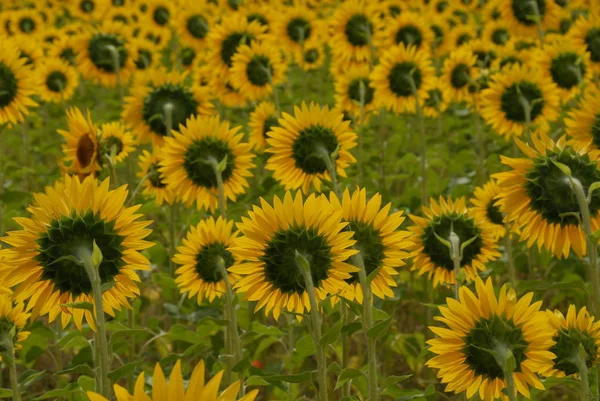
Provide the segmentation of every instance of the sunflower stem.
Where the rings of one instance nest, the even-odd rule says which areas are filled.
[[[317,153],[322,160],[323,160],[326,165],[327,170],[330,176],[331,180],[332,189],[339,199],[341,199],[338,184],[336,168],[334,161],[332,159],[332,155],[330,154],[325,146],[318,144],[316,148]]]
[[[168,102],[163,106],[163,111],[166,130],[165,136],[170,136],[173,129],[173,116],[174,106],[172,103]]]
[[[344,332],[341,333],[342,339],[342,369],[346,369],[349,365],[350,349],[350,338],[348,333]],[[343,297],[340,302],[340,313],[342,321],[342,328],[348,323],[349,309]],[[342,398],[349,397],[351,390],[351,382],[349,381],[342,386]]]
[[[148,179],[150,174],[146,174],[138,183],[138,184],[134,190],[134,191],[130,193],[130,197],[127,203],[127,206],[129,206],[134,202],[137,195],[141,189],[146,180]]]
[[[516,284],[516,270],[513,252],[512,236],[508,226],[508,224],[506,224],[505,244],[507,253],[508,265],[509,278],[512,288],[515,288]]]
[[[531,145],[531,122],[532,124],[531,117],[531,105],[529,101],[522,93],[519,87],[517,86],[519,97],[519,102],[523,108],[525,117],[525,134],[527,139],[527,143]]]
[[[305,285],[305,289],[308,294],[310,303],[310,309],[311,331],[316,347],[316,351],[318,375],[318,381],[319,401],[328,401],[327,378],[327,368],[326,363],[325,348],[320,344],[322,328],[322,322],[318,303],[310,266],[310,263],[303,254],[296,250],[295,259],[298,267],[304,279]]]
[[[3,333],[2,340],[2,344],[7,350],[8,357],[3,361],[9,366],[9,374],[12,392],[12,397],[13,401],[21,401],[21,394],[19,385],[17,372],[16,365],[16,360],[14,347],[14,343],[13,339],[14,329],[7,332]]]
[[[586,363],[587,355],[585,349],[581,343],[577,351],[574,359],[578,368],[579,372],[580,386],[580,394],[579,401],[590,401],[591,398],[589,382],[589,371]]]
[[[218,191],[218,202],[220,215],[224,218],[226,218],[226,208],[227,208],[223,182],[222,175],[223,171],[219,161],[217,161],[214,157],[210,156],[212,157],[207,158],[207,162],[211,165],[216,178]]]
[[[538,37],[540,41],[540,47],[543,48],[545,39],[542,24],[541,18],[541,14],[536,0],[530,1],[530,2],[533,7],[534,15],[534,21],[536,25],[538,34]]]
[[[177,205],[174,201],[173,203],[169,205],[169,252],[170,256],[169,260],[169,264],[171,275],[174,275],[175,271],[175,265],[172,259],[175,255],[176,249],[176,231],[177,209]]]
[[[475,122],[475,129],[477,145],[478,149],[477,156],[478,161],[477,168],[477,184],[482,185],[485,181],[486,174],[485,157],[486,152],[485,148],[485,144],[482,130],[480,117],[478,113],[478,107],[477,98],[474,94],[473,99],[473,104],[474,110],[473,114]]]
[[[117,80],[117,84],[119,92],[119,96],[121,104],[123,103],[124,93],[122,84],[121,80],[120,67],[120,56],[117,48],[113,45],[107,45],[106,48],[110,53],[112,58],[113,66],[116,76]]]
[[[427,170],[426,151],[427,147],[426,142],[425,123],[418,93],[412,73],[408,74],[408,80],[410,84],[413,95],[415,98],[417,116],[419,123],[420,145],[420,174],[421,178],[420,182],[421,196],[421,206],[429,206],[429,203],[427,187]]]
[[[263,67],[267,74],[269,81],[270,84],[272,88],[273,95],[273,99],[275,104],[277,115],[280,116],[281,114],[279,95],[278,90],[273,80],[271,68],[267,68]]]
[[[358,165],[357,186],[362,182],[364,171],[363,169],[364,163],[363,157],[364,153],[364,132],[363,132],[365,124],[364,120],[365,116],[365,102],[366,90],[364,82],[361,79],[359,82],[359,95],[360,103],[359,122],[357,127],[358,141]]]
[[[135,339],[135,335],[132,335],[129,341],[129,347],[128,362],[132,363],[135,359],[136,353],[135,349],[136,347]],[[132,305],[131,309],[128,309],[127,314],[128,325],[129,329],[134,330],[135,328],[135,311]],[[133,375],[129,375],[127,380],[128,390],[133,394],[134,386],[134,379]]]
[[[460,281],[460,272],[462,257],[460,247],[461,249],[461,243],[460,239],[457,234],[451,231],[450,236],[451,252],[451,256],[454,264],[455,284],[455,299],[459,301]]]

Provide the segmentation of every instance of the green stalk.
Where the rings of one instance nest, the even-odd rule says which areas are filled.
[[[177,243],[176,234],[177,205],[174,201],[173,203],[169,205],[169,252],[170,256],[169,261],[169,265],[171,274],[174,275],[175,271],[175,265],[172,259],[176,252],[176,241]]]
[[[111,45],[107,45],[106,48],[110,53],[117,80],[117,84],[119,92],[119,96],[121,104],[123,103],[124,93],[121,80],[120,67],[120,56],[118,50],[115,46]]]
[[[137,195],[143,186],[143,185],[148,178],[149,178],[149,174],[147,174],[139,181],[137,186],[136,187],[133,192],[130,193],[130,195],[129,199],[127,203],[127,206],[129,206],[134,202]]]
[[[360,122],[357,127],[358,141],[358,153],[357,158],[358,162],[358,166],[357,185],[360,185],[363,179],[364,171],[364,144],[365,108],[365,103],[366,89],[364,84],[362,80],[359,83],[359,89],[360,109],[359,116]]]
[[[420,182],[421,196],[421,206],[429,206],[429,200],[427,188],[427,172],[426,149],[426,138],[424,118],[415,82],[411,72],[408,76],[408,80],[410,84],[413,95],[415,98],[417,117],[419,122],[420,146],[420,172],[421,178]]]
[[[277,115],[280,116],[281,114],[280,104],[278,90],[276,86],[273,81],[271,68],[265,68],[263,67],[266,72],[268,76],[269,82],[272,88],[273,94],[273,99],[275,104]]]
[[[8,365],[9,369],[9,373],[12,392],[12,397],[13,401],[21,401],[21,394],[19,385],[17,372],[16,365],[16,361],[13,338],[14,329],[9,332],[4,333],[3,336],[2,341],[6,348],[7,348],[8,358],[5,358],[4,362]]]
[[[346,369],[349,365],[350,349],[350,338],[347,333],[341,332],[342,340],[342,369]],[[342,321],[342,328],[348,323],[349,309],[346,304],[345,300],[342,298],[340,301],[340,313]],[[350,396],[351,388],[351,382],[349,381],[342,386],[342,398]]]
[[[545,39],[544,34],[543,28],[541,22],[541,16],[539,8],[536,0],[529,2],[533,5],[535,21],[536,25],[541,48],[543,48]]]
[[[214,157],[211,157],[207,160],[212,167],[216,177],[218,192],[218,200],[220,215],[224,218],[226,218],[226,210],[227,206],[226,203],[226,199],[224,191],[224,186],[222,176],[222,171],[220,170],[219,163]]]
[[[319,144],[316,148],[317,153],[324,162],[331,178],[332,191],[336,194],[339,199],[341,199],[341,195],[338,187],[336,167],[334,162],[326,147]]]
[[[476,96],[473,96],[473,102],[474,110],[473,114],[475,122],[475,126],[476,138],[478,149],[477,155],[478,159],[477,180],[478,185],[482,185],[485,181],[486,174],[485,157],[486,152],[481,123],[480,117],[478,113],[478,106]]]
[[[459,301],[460,284],[459,275],[461,267],[462,256],[461,251],[461,242],[459,237],[453,231],[450,233],[451,255],[454,264],[455,282],[455,299]]]
[[[129,349],[128,362],[133,362],[135,358],[136,354],[135,347],[136,349],[135,336],[136,335],[132,335],[129,340]],[[127,312],[128,325],[131,330],[135,329],[135,313],[133,305]],[[128,375],[127,382],[129,392],[133,394],[134,386],[134,375]]]
[[[506,246],[508,263],[509,279],[511,283],[512,288],[515,288],[516,284],[516,270],[513,252],[513,248],[512,237],[511,233],[509,230],[508,224],[506,224],[505,245]]]

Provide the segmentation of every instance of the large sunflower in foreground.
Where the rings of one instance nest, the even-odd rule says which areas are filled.
[[[179,359],[173,368],[168,383],[158,362],[155,367],[152,379],[153,384],[152,393],[152,399],[156,401],[192,400],[213,401],[254,401],[258,394],[258,390],[251,391],[242,398],[237,399],[238,394],[241,383],[238,381],[230,385],[226,390],[219,392],[223,371],[219,372],[205,384],[205,365],[203,361],[198,362],[185,388],[181,368],[181,363]],[[145,401],[150,400],[150,396],[145,393],[145,376],[143,372],[138,377],[135,384],[133,394],[117,384],[113,385],[117,401]],[[94,392],[86,392],[91,401],[109,401],[105,398]]]
[[[266,148],[267,144],[266,140],[269,136],[269,133],[273,127],[277,126],[278,124],[277,110],[274,104],[270,102],[262,102],[256,106],[256,107],[250,114],[250,119],[248,125],[250,130],[249,141],[254,149],[262,151]]]
[[[589,144],[594,149],[600,149],[600,90],[591,88],[586,91],[583,98],[579,101],[578,105],[570,110],[567,117],[564,121],[566,128],[566,133],[575,140],[584,144]]]
[[[144,184],[143,194],[154,198],[156,204],[161,205],[164,203],[171,204],[174,198],[172,189],[165,183],[165,177],[159,172],[161,158],[156,150],[152,154],[145,149],[139,157],[138,166],[140,170],[138,171],[137,176],[141,179],[145,179]]]
[[[427,361],[427,366],[439,370],[437,375],[446,386],[445,391],[458,394],[465,391],[468,399],[478,395],[483,401],[493,401],[499,399],[507,401],[508,397],[503,392],[507,386],[503,367],[499,365],[494,356],[493,352],[512,352],[516,365],[512,375],[517,392],[530,398],[530,386],[541,390],[545,388],[536,374],[551,367],[554,356],[549,350],[553,346],[552,332],[544,312],[539,310],[542,305],[541,301],[532,304],[533,293],[528,293],[518,300],[514,291],[505,285],[501,288],[498,298],[495,294],[491,277],[484,283],[479,277],[476,282],[476,294],[466,286],[460,287],[459,300],[447,298],[447,305],[439,308],[442,316],[436,317],[445,327],[430,326],[430,329],[439,337],[428,341],[430,351],[438,355]]]
[[[20,57],[19,51],[11,41],[3,41],[3,50],[0,54],[0,88],[3,88],[0,92],[0,125],[7,124],[16,124],[24,120],[29,113],[29,108],[39,105],[31,98],[35,92],[36,83],[30,68],[26,66],[27,59]]]
[[[472,209],[475,220],[477,220],[483,228],[489,230],[496,239],[503,237],[506,232],[504,221],[504,217],[499,208],[496,204],[498,200],[498,196],[500,192],[500,188],[494,180],[491,180],[481,187],[476,187],[474,191],[474,195],[470,202],[473,206]]]
[[[481,115],[484,119],[497,133],[506,137],[521,136],[527,128],[528,123],[542,131],[547,131],[549,127],[549,122],[553,121],[559,117],[560,93],[550,77],[546,76],[539,70],[532,70],[514,63],[514,65],[493,76],[488,88],[483,90],[481,97]]]
[[[372,59],[374,55],[374,35],[378,28],[378,7],[377,2],[362,0],[350,0],[341,4],[336,10],[331,20],[331,35],[329,41],[333,55],[337,58],[343,61],[355,60],[360,62]]]
[[[125,207],[128,192],[125,185],[115,190],[109,190],[109,179],[99,183],[93,176],[81,181],[76,177],[66,177],[51,187],[47,187],[45,193],[34,194],[35,202],[28,208],[32,218],[20,218],[16,221],[24,229],[10,232],[1,240],[12,247],[1,251],[5,256],[4,262],[10,269],[4,284],[15,289],[14,297],[17,302],[27,302],[26,310],[31,311],[33,320],[38,316],[48,314],[49,321],[53,321],[60,315],[64,328],[73,317],[76,327],[81,328],[84,316],[89,325],[94,326],[94,316],[92,311],[64,306],[74,302],[93,302],[92,287],[84,268],[79,261],[84,253],[91,253],[95,242],[104,257],[98,268],[102,283],[114,283],[113,287],[103,293],[104,312],[112,316],[123,307],[130,307],[127,299],[135,297],[140,293],[135,281],[139,281],[136,271],[149,269],[149,261],[139,252],[153,245],[143,239],[152,231],[146,228],[151,221],[138,221],[141,215],[135,213],[140,206]]]
[[[272,154],[266,165],[266,169],[273,171],[273,177],[285,186],[286,190],[302,188],[303,193],[308,194],[313,185],[317,191],[321,191],[322,180],[331,181],[325,158],[330,158],[336,170],[338,176],[346,177],[345,169],[352,163],[357,162],[349,150],[356,146],[357,136],[350,128],[350,122],[343,120],[343,115],[313,103],[308,106],[303,102],[301,107],[294,106],[294,116],[283,112],[278,126],[272,128],[270,136],[267,140],[269,148],[265,151]]]
[[[371,85],[369,74],[369,65],[358,65],[350,67],[345,71],[337,76],[335,82],[335,95],[336,105],[352,114],[357,119],[358,123],[363,123],[360,121],[361,115],[361,102],[365,119],[366,120],[369,114],[377,109],[374,94],[374,89]]]
[[[472,281],[476,279],[479,271],[484,271],[486,263],[497,259],[502,255],[497,251],[498,246],[493,237],[493,233],[484,227],[480,221],[476,220],[472,210],[467,209],[464,197],[456,201],[440,197],[439,204],[432,198],[430,207],[422,207],[423,217],[413,215],[409,216],[414,225],[407,229],[415,234],[408,240],[412,241],[411,254],[413,261],[411,270],[418,270],[420,275],[427,274],[429,278],[433,280],[434,287],[444,284],[455,284],[454,262],[451,256],[450,249],[437,238],[438,237],[449,240],[451,232],[455,233],[459,238],[461,244],[473,239],[475,239],[464,248],[460,268],[465,273],[467,280]]]
[[[175,281],[178,285],[181,293],[186,293],[189,298],[197,297],[198,305],[206,298],[210,303],[216,298],[221,298],[226,292],[226,286],[218,264],[220,258],[225,268],[233,266],[237,261],[229,249],[239,232],[233,230],[234,222],[220,217],[216,219],[210,217],[200,222],[196,227],[191,227],[186,238],[182,240],[182,245],[177,248],[177,254],[173,257],[173,261],[180,266],[176,271]],[[229,283],[234,284],[240,276],[233,274],[228,274]]]
[[[24,311],[24,306],[22,303],[14,304],[12,297],[12,292],[6,288],[0,286],[0,340],[4,335],[8,335],[14,326],[15,329],[14,336],[12,340],[14,345],[14,349],[18,350],[22,348],[22,342],[26,340],[31,333],[23,330],[31,314]],[[3,352],[7,351],[2,344],[0,348]],[[2,356],[0,356],[0,361],[2,361]]]
[[[330,294],[337,294],[343,291],[347,285],[346,281],[357,268],[348,264],[346,260],[357,252],[351,248],[354,244],[351,231],[343,231],[346,224],[342,222],[342,209],[334,209],[325,195],[311,195],[304,200],[299,191],[294,197],[287,191],[282,202],[276,195],[272,205],[261,198],[261,206],[255,206],[237,227],[243,235],[238,237],[230,251],[243,262],[230,268],[230,272],[241,276],[235,286],[239,293],[244,293],[247,300],[256,302],[255,311],[264,307],[267,315],[272,312],[276,320],[283,309],[300,314],[310,310],[311,306],[301,268],[298,264],[296,252],[309,259],[311,275],[314,283],[317,301],[321,302]]]
[[[512,158],[501,156],[501,162],[513,170],[493,175],[501,189],[498,204],[506,215],[505,220],[514,224],[514,228],[519,228],[520,237],[530,248],[535,242],[541,250],[542,246],[557,257],[567,257],[571,249],[581,258],[586,254],[586,238],[579,218],[572,215],[580,213],[579,205],[567,177],[555,163],[561,163],[570,168],[573,177],[579,180],[586,194],[593,183],[600,181],[600,171],[597,152],[590,154],[586,146],[580,143],[568,144],[564,135],[556,143],[545,135],[533,136],[533,148],[517,139],[515,140],[527,158]],[[600,193],[596,190],[591,198],[589,207],[593,232],[600,227]]]
[[[159,172],[165,177],[165,183],[171,187],[176,197],[188,206],[195,204],[198,209],[206,209],[214,211],[218,203],[218,189],[216,175],[211,164],[213,162],[219,163],[226,159],[226,168],[221,172],[225,197],[235,203],[237,195],[244,193],[249,184],[247,178],[252,176],[250,169],[255,166],[252,162],[254,156],[248,143],[242,142],[243,134],[238,132],[240,127],[230,128],[229,122],[221,122],[219,116],[206,117],[194,116],[187,120],[186,125],[181,125],[178,132],[174,132],[174,136],[165,138],[165,145],[162,150],[163,158]]]
[[[498,3],[501,19],[507,23],[512,31],[524,36],[532,36],[534,37],[538,35],[538,27],[534,18],[539,13],[541,28],[545,31],[558,28],[558,25],[561,13],[560,8],[555,1],[539,0],[505,0]]]
[[[69,64],[65,61],[59,58],[47,58],[36,70],[36,78],[40,97],[43,101],[55,103],[63,103],[71,98],[79,84],[79,77],[77,69]]]
[[[343,194],[341,202],[333,192],[330,195],[330,202],[335,210],[342,210],[342,220],[348,223],[345,230],[354,232],[353,238],[356,242],[354,247],[360,251],[367,276],[377,270],[379,270],[370,283],[372,293],[379,298],[394,297],[392,288],[397,286],[394,276],[398,275],[397,268],[404,265],[409,255],[407,250],[412,243],[407,239],[412,233],[398,229],[405,219],[401,210],[390,214],[391,202],[382,207],[382,198],[380,194],[376,194],[367,202],[366,189],[358,189],[351,194],[347,189]],[[352,273],[352,277],[345,281],[350,285],[341,292],[340,296],[359,303],[363,303],[363,293],[359,278],[358,273]]]
[[[63,136],[66,142],[62,147],[63,152],[65,156],[63,161],[67,162],[71,172],[84,176],[89,175],[94,175],[102,169],[101,164],[101,155],[98,142],[98,127],[92,122],[90,112],[87,112],[87,117],[77,108],[72,108],[67,111],[67,118],[68,130],[58,130],[58,133]]]

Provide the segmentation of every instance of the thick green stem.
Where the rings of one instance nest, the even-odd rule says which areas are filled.
[[[453,231],[450,233],[451,255],[454,264],[455,284],[455,299],[459,301],[460,284],[460,273],[462,257],[461,250],[461,241],[459,237]]]
[[[135,335],[132,335],[129,340],[129,347],[128,362],[134,362],[136,355],[136,350]],[[131,330],[135,329],[135,311],[133,307],[127,311],[128,325]],[[133,394],[134,386],[134,375],[129,375],[127,379],[128,389]]]
[[[338,185],[337,175],[335,163],[333,160],[326,147],[321,145],[317,145],[316,149],[318,154],[324,162],[325,164],[331,179],[331,183],[333,192],[340,198],[341,196]]]
[[[341,332],[342,340],[342,369],[345,369],[349,367],[350,347],[350,338],[347,332]],[[350,311],[344,299],[341,299],[340,304],[340,313],[342,321],[342,326],[345,326],[348,322],[349,313]],[[350,396],[351,388],[351,382],[349,381],[342,386],[342,398]]]
[[[121,80],[121,75],[120,56],[118,50],[115,46],[111,45],[107,45],[106,48],[110,52],[113,64],[113,68],[115,72],[117,80],[117,84],[119,92],[120,101],[123,102],[124,94],[123,88]]]
[[[177,243],[176,234],[177,209],[177,204],[174,202],[169,205],[169,252],[170,256],[169,261],[169,266],[171,274],[174,275],[175,271],[175,265],[172,259],[175,256]]]
[[[477,145],[478,149],[477,156],[478,160],[477,167],[477,184],[481,185],[485,182],[486,174],[486,169],[485,160],[486,154],[485,145],[481,123],[480,117],[478,113],[478,108],[477,97],[473,95],[473,102],[474,110],[473,114],[475,122],[475,129]]]
[[[425,123],[418,93],[412,73],[408,75],[411,88],[415,100],[417,116],[419,123],[420,147],[420,176],[421,202],[422,206],[429,206],[429,201],[427,187],[428,187],[427,180],[427,164],[426,153],[427,147],[426,140]]]
[[[512,236],[508,226],[506,224],[505,244],[507,253],[508,266],[509,280],[513,289],[516,285],[516,270],[513,252]]]
[[[172,103],[168,102],[169,103],[164,104],[163,109],[164,118],[166,130],[165,136],[170,136],[173,129],[173,116],[174,106]]]
[[[358,184],[359,186],[362,181],[364,173],[364,165],[366,161],[364,159],[364,138],[365,116],[365,104],[366,90],[364,82],[361,80],[359,83],[359,97],[360,101],[359,105],[360,109],[359,116],[359,121],[357,126],[358,142],[358,154],[357,156],[358,164],[357,186]]]
[[[219,162],[213,157],[209,157],[207,160],[208,164],[212,167],[217,182],[218,196],[218,202],[220,215],[224,218],[226,218],[226,210],[227,206],[226,203],[226,199],[224,191],[224,186],[222,176],[222,172],[219,166]]]
[[[535,21],[536,25],[541,48],[543,48],[545,39],[542,24],[540,11],[536,0],[532,0],[534,1],[530,1],[530,2],[533,7]]]
[[[12,396],[13,401],[21,401],[21,394],[19,385],[17,372],[16,365],[16,361],[13,337],[9,331],[3,334],[2,342],[7,349],[8,357],[4,362],[8,365],[9,369],[9,374],[12,392]]]

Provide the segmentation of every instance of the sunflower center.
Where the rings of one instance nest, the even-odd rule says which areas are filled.
[[[438,1],[435,6],[437,12],[439,13],[443,13],[449,6],[449,2],[445,0],[441,0],[443,1]]]
[[[246,70],[246,74],[249,80],[253,85],[258,86],[263,86],[267,85],[270,81],[272,72],[272,67],[269,58],[263,55],[255,55],[247,65]]]
[[[196,57],[196,53],[194,49],[190,47],[185,47],[180,50],[179,54],[180,60],[181,58],[182,65],[187,67],[191,65]]]
[[[186,27],[188,31],[194,38],[199,39],[203,39],[207,35],[209,31],[209,27],[208,22],[202,15],[194,15],[188,19],[186,23]]]
[[[34,20],[28,17],[27,17],[20,20],[18,25],[21,32],[26,33],[30,33],[35,30],[36,25]]]
[[[542,92],[537,85],[531,82],[522,81],[512,85],[505,90],[501,97],[501,107],[508,120],[514,121],[520,123],[527,123],[527,118],[526,109],[523,100],[527,102],[529,106],[530,118],[529,122],[533,122],[542,113],[544,105],[544,100]]]
[[[242,1],[243,0],[227,0],[227,3],[231,9],[236,10],[238,10],[240,5],[241,5]]]
[[[413,95],[413,84],[416,91],[420,88],[422,81],[421,71],[415,63],[411,62],[403,62],[395,65],[388,76],[389,86],[392,92],[401,97],[409,97]]]
[[[538,211],[546,221],[563,226],[570,225],[580,225],[576,217],[564,214],[580,212],[579,204],[564,173],[551,160],[567,165],[571,170],[572,176],[578,179],[586,192],[594,182],[600,181],[600,173],[595,162],[591,161],[588,156],[579,155],[572,148],[568,147],[561,151],[535,159],[533,167],[526,175],[525,189],[530,200],[532,209]],[[600,193],[595,191],[589,206],[591,215],[595,216],[600,209]]]
[[[373,101],[374,95],[374,89],[369,86],[370,82],[369,78],[357,78],[352,80],[348,88],[348,95],[350,99],[359,103],[360,105],[361,99],[361,93],[362,91],[362,101],[364,101],[364,105],[369,105]]]
[[[356,240],[356,247],[360,249],[364,264],[367,276],[383,265],[385,257],[385,246],[383,245],[379,230],[374,229],[372,225],[353,220],[349,222],[348,226],[344,229],[347,231],[353,231],[354,235],[353,239]],[[345,280],[349,283],[354,283],[359,281],[359,277],[358,273],[351,273],[351,278]]]
[[[305,281],[296,260],[296,252],[303,254],[310,264],[311,274],[315,288],[319,288],[321,281],[328,278],[328,272],[333,262],[331,248],[326,238],[313,228],[295,226],[274,234],[260,259],[264,264],[264,271],[266,280],[283,293],[305,293]]]
[[[469,266],[481,253],[483,247],[483,243],[480,230],[476,227],[473,219],[469,218],[462,214],[453,213],[442,215],[436,218],[426,227],[422,236],[422,240],[424,247],[423,253],[427,255],[435,266],[446,269],[450,271],[454,271],[454,263],[451,257],[449,249],[439,241],[436,235],[442,238],[449,239],[452,230],[459,237],[461,244],[475,237],[475,240],[466,247],[463,251],[463,257],[461,262],[461,266]]]
[[[327,170],[327,166],[319,152],[319,147],[324,147],[328,154],[332,154],[336,149],[339,142],[333,131],[329,128],[319,125],[314,125],[301,130],[292,147],[292,156],[295,162],[295,166],[307,174],[324,174]]]
[[[489,220],[494,224],[499,225],[503,225],[504,223],[504,219],[503,215],[500,210],[499,207],[494,204],[494,200],[492,200],[487,204],[486,209],[486,215]]]
[[[546,10],[546,0],[512,0],[512,13],[514,16],[521,24],[529,26],[535,25],[535,21],[532,17],[536,16],[537,12],[539,12],[539,16],[543,18],[545,14]]]
[[[172,128],[176,129],[179,125],[184,124],[189,117],[196,113],[198,103],[191,93],[181,86],[170,84],[165,84],[153,89],[145,98],[142,113],[145,122],[149,125],[152,132],[161,136],[168,136],[164,112],[165,105],[169,104],[173,105],[172,118]]]
[[[75,65],[75,53],[73,49],[71,48],[66,48],[60,52],[59,57],[67,62],[71,65]]]
[[[388,8],[389,15],[392,17],[395,17],[401,14],[401,10],[399,6],[395,5],[390,5]]]
[[[419,48],[421,46],[423,38],[421,31],[416,27],[412,25],[407,25],[398,30],[395,36],[395,40],[396,44],[403,43],[407,47],[413,45]]]
[[[115,136],[108,136],[103,142],[103,148],[104,146],[103,153],[106,154],[111,155],[113,151],[113,147],[114,149],[115,155],[118,156],[123,150],[123,143],[121,139]]]
[[[454,88],[459,89],[464,87],[469,84],[471,80],[470,75],[470,68],[465,64],[459,64],[452,70],[451,77],[451,83]]]
[[[314,63],[318,60],[319,56],[319,52],[317,49],[313,48],[306,51],[303,56],[305,62],[310,63]]]
[[[235,167],[235,157],[227,143],[219,139],[211,138],[205,138],[194,141],[190,144],[184,155],[184,159],[183,166],[189,179],[195,184],[201,187],[208,188],[217,188],[217,180],[214,172],[209,162],[212,157],[218,162],[227,157],[227,164],[225,169],[222,173],[222,179],[225,184],[232,175]]]
[[[289,37],[295,42],[299,43],[303,43],[310,38],[312,31],[312,27],[309,21],[308,21],[302,17],[296,17],[289,21],[287,25],[287,33]]]
[[[267,134],[271,131],[273,127],[275,127],[279,126],[277,117],[271,116],[266,119],[263,124],[263,136],[265,139],[269,137]]]
[[[18,85],[16,77],[12,70],[9,67],[2,63],[0,63],[0,109],[5,107],[9,105],[15,98],[17,94],[18,90]]]
[[[345,27],[344,32],[348,41],[354,46],[364,46],[369,44],[369,39],[373,34],[373,25],[367,17],[363,14],[356,14],[348,19]]]
[[[163,181],[163,177],[162,179],[161,174],[159,171],[160,166],[159,163],[152,163],[148,168],[146,172],[148,177],[148,181],[149,181],[152,187],[161,189],[166,187],[166,185]]]
[[[499,28],[494,31],[491,38],[494,44],[499,45],[505,45],[508,41],[510,37],[508,30],[504,28]]]
[[[471,34],[467,33],[462,33],[464,34],[459,35],[456,41],[456,45],[459,46],[461,46],[469,42],[472,38]]]
[[[495,52],[491,51],[479,50],[477,50],[472,53],[477,57],[477,62],[480,68],[489,68],[492,62],[496,57],[496,56]]]
[[[125,46],[125,42],[120,38],[115,35],[99,33],[93,36],[88,45],[88,50],[91,60],[96,67],[108,73],[116,73],[111,47],[115,48],[117,52],[119,68],[123,68],[125,64],[128,55]]]
[[[96,146],[90,134],[84,134],[79,138],[77,146],[76,155],[78,161],[81,167],[84,168],[88,167],[93,161],[95,150],[96,152]]]
[[[136,68],[142,70],[144,70],[149,67],[152,63],[152,53],[146,49],[140,49],[138,52],[138,58],[135,62]]]
[[[115,6],[119,7],[120,6],[124,6],[125,4],[125,0],[112,0],[112,5]]]
[[[590,52],[592,61],[597,63],[600,62],[600,28],[591,28],[588,32],[585,38],[585,42],[587,46],[587,50]]]
[[[489,319],[482,318],[470,331],[464,339],[465,346],[463,351],[466,356],[465,362],[472,368],[476,375],[480,375],[490,380],[499,379],[504,379],[504,373],[502,368],[498,364],[492,352],[496,352],[499,347],[505,347],[511,350],[514,356],[516,363],[516,367],[515,372],[521,372],[521,365],[527,358],[525,354],[529,344],[524,338],[523,333],[521,328],[515,326],[512,320],[507,321],[496,315]]]
[[[256,13],[252,13],[247,16],[247,21],[250,23],[254,21],[260,22],[259,23],[263,26],[268,26],[268,21],[264,16],[264,15]]]
[[[48,75],[45,82],[48,89],[53,92],[61,92],[65,89],[67,82],[67,77],[63,72],[59,71],[54,71]]]
[[[425,106],[428,107],[435,109],[438,109],[443,99],[443,95],[440,89],[436,88],[435,88],[428,91],[427,98],[425,101]]]
[[[80,3],[80,10],[87,14],[92,13],[95,8],[95,4],[94,1],[89,0],[85,0]]]
[[[236,53],[238,46],[244,44],[248,44],[254,39],[253,35],[243,32],[239,32],[237,33],[233,33],[229,35],[223,40],[220,53],[222,61],[230,68],[232,64],[232,56]]]
[[[586,364],[589,369],[595,364],[598,352],[598,348],[595,343],[595,339],[588,334],[574,328],[561,328],[557,335],[552,338],[557,343],[549,350],[557,356],[554,360],[555,368],[563,372],[568,376],[574,374],[579,373],[579,369],[573,360],[573,356],[579,353],[580,343],[586,351]]]
[[[195,270],[202,279],[204,281],[208,283],[217,283],[223,279],[219,267],[219,258],[222,258],[226,269],[230,267],[234,264],[234,257],[226,248],[224,244],[217,242],[209,244],[204,245],[196,255],[196,263]]]
[[[33,65],[34,63],[32,58],[29,53],[26,52],[22,50],[19,50],[19,58],[23,58],[27,60],[26,61],[25,65]]]
[[[52,281],[60,293],[69,293],[74,296],[91,293],[92,287],[83,265],[63,257],[72,255],[77,257],[78,252],[82,249],[92,250],[94,241],[101,251],[103,259],[99,266],[99,273],[102,283],[113,281],[114,277],[120,273],[120,269],[124,264],[122,243],[126,238],[117,234],[115,228],[115,221],[107,222],[98,214],[89,211],[80,215],[65,216],[60,219],[54,220],[46,232],[37,240],[39,253],[36,258],[42,266],[42,274],[41,279]]]
[[[170,19],[170,13],[168,9],[164,7],[157,7],[154,11],[153,15],[153,19],[158,25],[163,26],[168,24]]]
[[[550,68],[550,72],[553,80],[559,87],[566,89],[571,89],[579,84],[586,70],[585,64],[580,61],[580,57],[575,53],[569,53],[571,52],[561,54],[552,60]]]
[[[517,64],[518,65],[522,65],[523,61],[519,58],[511,55],[511,56],[504,57],[500,62],[500,69],[504,68],[504,67]]]

